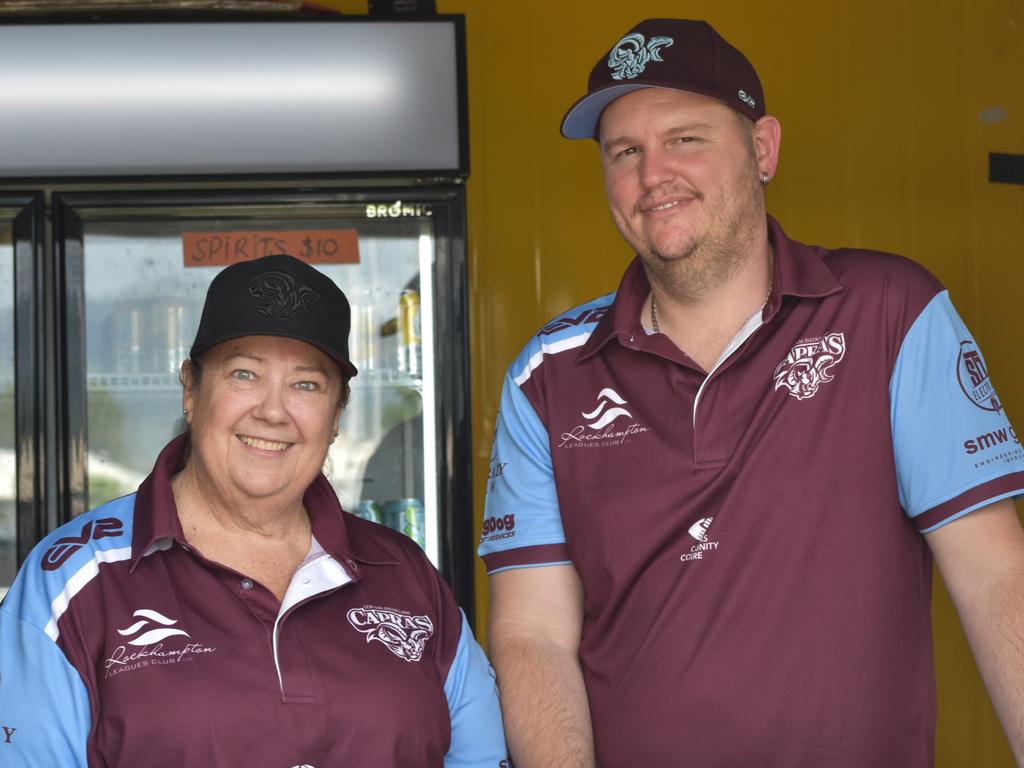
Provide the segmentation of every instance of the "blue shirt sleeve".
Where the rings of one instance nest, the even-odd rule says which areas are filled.
[[[21,619],[0,605],[0,741],[0,763],[6,768],[34,768],[40,766],[59,766],[63,768],[85,768],[88,736],[90,728],[90,709],[87,692],[81,678],[56,644],[42,629]]]
[[[553,561],[526,557],[521,564],[514,556],[509,560],[503,559],[497,564],[493,555],[529,547],[564,544],[565,540],[555,486],[548,435],[535,410],[511,374],[507,374],[504,382],[492,451],[479,553],[492,573],[503,568],[569,562],[564,555]]]
[[[455,657],[449,671],[444,687],[451,718],[451,745],[444,761],[445,768],[507,768],[507,752],[497,690],[493,671],[486,657],[474,638],[465,616],[459,609],[462,616],[461,631]]]
[[[925,533],[989,503],[1024,493],[1024,450],[999,401],[980,350],[953,306],[945,290],[934,297],[908,331],[902,343],[890,383],[890,413],[901,506]]]

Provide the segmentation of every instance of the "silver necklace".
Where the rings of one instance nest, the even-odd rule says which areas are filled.
[[[656,297],[651,291],[651,306],[650,315],[652,328],[655,333],[659,333],[660,331],[658,320]],[[770,273],[770,279],[768,289],[763,304],[767,304],[771,294],[773,285],[774,276],[773,269]]]

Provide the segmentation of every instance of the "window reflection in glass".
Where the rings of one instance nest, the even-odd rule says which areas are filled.
[[[0,597],[14,578],[16,559],[16,493],[14,379],[14,295],[13,242],[11,222],[0,219]]]

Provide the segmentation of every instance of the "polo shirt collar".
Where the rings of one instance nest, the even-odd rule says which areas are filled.
[[[173,542],[186,543],[174,500],[170,479],[180,470],[188,439],[188,433],[183,433],[168,443],[158,456],[152,472],[140,485],[135,502],[132,547],[131,572],[145,556],[157,550],[167,549]],[[310,517],[313,536],[320,546],[344,568],[353,580],[359,578],[359,568],[354,560],[374,564],[376,560],[360,558],[353,553],[340,504],[327,478],[319,474],[304,494],[303,503]]]
[[[821,298],[840,291],[843,287],[815,249],[788,238],[779,223],[769,215],[767,221],[769,239],[774,249],[773,282],[765,314],[766,321],[778,311],[784,294],[802,298]],[[619,338],[632,343],[636,338],[643,338],[646,333],[640,319],[641,309],[650,291],[650,284],[641,260],[638,255],[632,261],[624,274],[611,307],[599,322],[577,356],[580,361],[594,354],[613,338]]]

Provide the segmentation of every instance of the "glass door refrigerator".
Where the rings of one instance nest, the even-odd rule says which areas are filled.
[[[468,172],[461,16],[391,24],[366,20],[23,26],[18,37],[72,41],[77,67],[121,67],[96,53],[128,39],[163,81],[185,76],[177,110],[191,113],[174,134],[179,145],[170,155],[161,135],[138,135],[127,155],[110,132],[151,115],[120,114],[91,138],[75,133],[78,150],[33,147],[0,161],[0,265],[0,592],[34,541],[60,523],[109,499],[134,491],[166,441],[183,430],[179,369],[194,337],[207,286],[224,265],[275,253],[288,253],[307,261],[339,283],[353,305],[350,350],[359,373],[324,470],[347,511],[397,529],[416,540],[449,581],[466,613],[472,615],[473,548],[467,340],[464,177]],[[253,120],[245,94],[276,87],[263,58],[246,57],[262,39],[289,40],[307,61],[278,84],[289,111],[288,124],[305,117],[283,144],[274,122],[280,109],[264,108],[270,125]],[[200,61],[211,45],[210,71],[225,82],[227,100],[210,98],[208,71],[180,74],[173,53],[187,44]],[[44,120],[51,140],[63,124],[51,114],[61,95],[56,92]],[[238,54],[227,75],[222,72],[225,45]],[[225,147],[222,125],[234,122],[230,145]],[[123,90],[111,74],[109,99]],[[353,54],[364,74],[352,81]],[[373,38],[375,57],[365,57],[367,38]],[[425,50],[411,56],[413,42]]]

